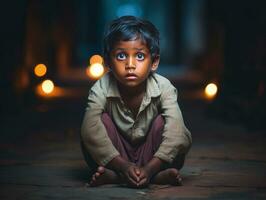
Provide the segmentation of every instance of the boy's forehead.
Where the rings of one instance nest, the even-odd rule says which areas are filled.
[[[137,40],[133,40],[125,41],[121,40],[117,42],[113,45],[113,50],[120,49],[144,49],[148,50],[148,46],[147,46],[146,42],[140,39],[135,39]]]

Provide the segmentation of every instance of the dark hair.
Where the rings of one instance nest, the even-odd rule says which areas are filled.
[[[128,41],[135,40],[140,38],[147,46],[150,52],[152,61],[153,63],[160,53],[159,40],[159,32],[155,26],[150,22],[146,20],[141,19],[134,16],[123,16],[119,18],[112,21],[109,25],[104,35],[103,46],[103,53],[105,64],[109,65],[110,61],[110,54],[115,44],[120,41]]]

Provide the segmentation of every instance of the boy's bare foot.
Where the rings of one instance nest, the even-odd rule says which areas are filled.
[[[119,178],[117,174],[113,171],[105,168],[101,166],[100,165],[97,169],[97,171],[93,174],[90,182],[90,186],[93,187],[94,187],[106,184],[114,184],[119,182]]]
[[[157,184],[164,184],[177,185],[181,185],[182,178],[181,180],[180,174],[178,170],[174,168],[171,168],[161,171],[157,174],[156,174],[152,180],[152,183]]]

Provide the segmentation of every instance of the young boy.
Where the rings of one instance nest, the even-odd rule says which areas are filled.
[[[159,33],[153,24],[148,21],[131,16],[124,16],[112,21],[105,34],[104,43],[104,62],[110,68],[110,72],[96,82],[90,90],[88,98],[88,103],[81,130],[81,140],[83,153],[90,169],[91,175],[90,186],[96,186],[107,184],[125,183],[132,187],[147,187],[149,183],[178,185],[181,181],[179,170],[183,166],[185,155],[188,151],[191,145],[191,136],[184,124],[181,112],[177,102],[177,92],[174,86],[165,78],[155,73],[158,66],[160,57],[159,46]]]

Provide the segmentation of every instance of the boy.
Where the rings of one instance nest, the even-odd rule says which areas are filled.
[[[105,34],[104,41],[104,62],[110,68],[110,72],[96,82],[90,90],[87,106],[81,130],[81,142],[84,155],[92,174],[90,184],[92,186],[97,186],[107,184],[125,183],[132,187],[147,187],[149,183],[179,185],[181,180],[179,170],[183,166],[185,155],[188,151],[191,145],[191,136],[184,124],[180,110],[177,101],[177,91],[167,79],[155,73],[158,66],[160,57],[159,46],[159,32],[151,22],[131,16],[124,16],[112,21]]]

